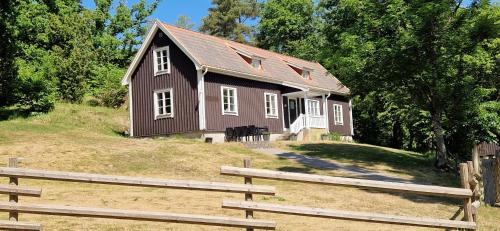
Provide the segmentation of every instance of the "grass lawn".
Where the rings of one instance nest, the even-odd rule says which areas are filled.
[[[130,139],[121,135],[127,125],[127,111],[68,104],[58,104],[55,111],[45,115],[0,121],[0,165],[6,166],[8,157],[24,157],[21,167],[41,169],[177,179],[209,180],[241,183],[244,179],[236,177],[219,176],[220,165],[242,166],[243,157],[251,157],[253,167],[278,170],[303,171],[327,175],[343,175],[339,172],[311,168],[294,161],[256,153],[239,144],[207,144],[200,141],[176,137],[152,139]],[[219,208],[223,199],[243,199],[244,195],[238,194],[116,186],[20,179],[20,185],[39,186],[43,188],[42,198],[21,197],[19,202],[129,209],[243,217],[243,212]],[[456,212],[461,201],[422,196],[412,196],[395,193],[383,193],[351,188],[262,180],[256,180],[255,183],[277,186],[277,196],[256,196],[256,201],[347,210],[430,217],[449,219]],[[373,146],[341,143],[302,143],[280,142],[277,146],[308,155],[334,160],[342,163],[359,165],[375,171],[393,174],[410,180],[441,185],[458,185],[453,176],[434,173],[426,158],[416,153]],[[42,222],[45,230],[226,230],[218,227],[89,218],[77,218],[20,214],[20,221]],[[423,228],[290,216],[255,212],[255,218],[277,220],[279,230],[427,230]],[[482,207],[479,216],[480,230],[500,230],[500,209]],[[6,219],[6,213],[2,213],[0,219]],[[7,202],[8,197],[4,195],[2,199]],[[4,177],[3,183],[8,183]]]

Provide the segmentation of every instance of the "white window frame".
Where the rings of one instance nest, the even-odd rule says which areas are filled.
[[[308,70],[302,70],[302,77],[305,79],[309,79],[311,74],[312,73]]]
[[[343,109],[342,105],[338,104],[333,104],[333,109],[334,125],[344,125],[343,113]]]
[[[154,70],[154,76],[157,76],[163,74],[170,74],[171,71],[170,58],[169,46],[164,46],[166,47],[161,47],[153,50],[153,54]],[[162,51],[166,51],[167,53],[167,70],[158,70],[158,64],[157,53]],[[164,62],[163,64],[162,62],[162,68],[163,66]],[[163,59],[162,60],[163,62]]]
[[[251,63],[252,67],[256,68],[257,69],[262,69],[262,60],[257,58],[252,58],[252,62]]]
[[[174,116],[174,102],[173,89],[171,88],[167,88],[169,89],[165,89],[155,90],[153,93],[154,106],[154,110],[155,120],[157,119],[168,118],[173,118]],[[162,109],[163,113],[161,115],[158,110],[159,109],[158,100],[158,94],[163,92],[163,105]],[[167,109],[165,94],[167,92],[169,92],[170,96],[170,103],[171,113],[166,114],[166,107]]]
[[[221,86],[221,107],[222,115],[229,115],[238,116],[238,104],[237,89],[233,87]],[[225,111],[224,108],[224,90],[230,90],[234,91],[234,106],[235,110],[233,111]],[[229,104],[229,101],[228,102]]]
[[[275,93],[264,93],[264,100],[265,118],[270,118],[277,119],[279,118],[278,107],[278,95]],[[268,113],[268,100],[267,102],[268,96],[270,100],[269,104],[271,108],[270,107],[270,111],[272,111],[272,107],[274,107],[275,114],[272,114]],[[274,103],[272,102],[271,98],[274,98]]]
[[[317,117],[321,116],[320,105],[320,104],[319,100],[316,100],[308,99],[306,105],[306,109],[308,113],[308,115],[315,117]],[[313,109],[312,105],[315,104],[314,106],[316,106]],[[317,112],[318,113],[313,113],[313,112]]]

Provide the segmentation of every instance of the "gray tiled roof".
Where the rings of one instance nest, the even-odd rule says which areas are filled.
[[[345,86],[325,69],[321,64],[287,56],[266,50],[208,35],[180,28],[164,23],[164,26],[175,38],[200,64],[215,68],[223,69],[256,76],[263,79],[263,81],[269,80],[282,81],[287,83],[316,88],[325,89],[343,94],[349,94],[349,89]],[[258,69],[254,68],[250,65],[238,54],[237,50],[257,56],[262,58],[262,69]],[[288,63],[301,67],[312,69],[311,75],[311,79],[304,79],[295,71],[290,67]]]

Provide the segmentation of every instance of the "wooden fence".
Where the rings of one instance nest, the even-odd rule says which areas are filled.
[[[482,191],[482,200],[487,204],[493,206],[500,203],[500,146],[496,144],[483,142],[479,144],[475,145],[472,151],[472,158],[474,162],[474,166],[477,166],[480,171],[481,181],[482,187],[480,187]]]
[[[0,168],[0,176],[9,178],[10,185],[0,185],[0,194],[9,194],[9,202],[0,202],[0,211],[9,212],[9,221],[0,221],[0,230],[41,230],[41,225],[18,221],[18,213],[66,216],[104,218],[194,224],[243,228],[250,231],[256,229],[274,230],[277,223],[273,221],[253,219],[254,211],[357,221],[440,228],[476,229],[476,212],[479,205],[479,172],[471,161],[460,165],[460,173],[463,188],[459,188],[391,182],[286,172],[258,169],[252,169],[250,159],[244,159],[244,168],[225,166],[221,166],[221,174],[243,177],[243,184],[181,180],[175,180],[80,173],[17,168],[17,158],[10,158],[8,168]],[[213,191],[244,194],[244,200],[240,201],[228,200],[223,200],[222,208],[245,210],[245,218],[226,217],[147,211],[140,211],[116,209],[19,203],[19,196],[40,197],[43,191],[39,188],[18,186],[20,178],[100,184],[193,190]],[[253,185],[252,178],[267,179],[361,188],[384,191],[456,198],[463,200],[464,217],[462,221],[371,213],[349,211],[254,202],[253,194],[275,195],[275,188],[270,186]]]
[[[464,203],[464,216],[463,221],[439,219],[391,215],[361,212],[346,211],[306,207],[254,202],[251,196],[246,196],[244,201],[223,200],[223,208],[237,209],[246,211],[247,217],[251,219],[254,211],[316,217],[350,220],[415,226],[441,228],[476,229],[476,212],[479,205],[479,189],[477,179],[478,175],[471,162],[460,164],[462,188],[458,188],[401,183],[349,178],[285,172],[250,168],[249,160],[245,160],[245,168],[226,166],[221,166],[221,174],[226,175],[244,177],[246,183],[250,184],[253,178],[257,178],[298,182],[338,186],[353,187],[385,191],[447,197],[463,199]],[[246,230],[253,230],[249,228]]]
[[[41,230],[41,225],[37,224],[27,223],[18,221],[18,213],[24,213],[50,215],[104,218],[151,221],[194,224],[231,227],[254,229],[261,229],[274,230],[277,224],[273,221],[228,217],[209,216],[203,215],[183,214],[160,212],[152,212],[99,208],[80,207],[70,206],[60,206],[37,204],[25,204],[19,203],[18,196],[31,196],[40,197],[42,191],[38,188],[19,187],[19,178],[41,179],[46,180],[118,185],[192,190],[215,191],[233,193],[245,193],[245,195],[255,194],[274,195],[275,189],[269,186],[258,186],[250,184],[237,184],[218,182],[190,181],[182,180],[170,180],[151,178],[146,178],[92,174],[68,172],[51,171],[17,168],[17,159],[12,157],[9,161],[9,167],[5,168],[0,168],[0,176],[9,177],[10,185],[0,185],[0,194],[9,194],[9,202],[0,203],[0,211],[4,211],[9,212],[9,221],[0,221],[0,229],[5,230]]]

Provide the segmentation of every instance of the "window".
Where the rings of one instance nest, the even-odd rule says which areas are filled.
[[[334,125],[343,125],[343,116],[342,105],[336,104],[333,105]]]
[[[173,107],[173,98],[172,89],[165,89],[161,90],[158,90],[154,92],[154,101],[155,115],[155,119],[164,118],[170,118],[174,116]]]
[[[318,100],[308,100],[307,102],[307,106],[308,114],[312,116],[320,116],[320,104]]]
[[[302,73],[302,77],[305,79],[309,79],[310,77],[310,71],[306,70],[303,70]]]
[[[154,66],[154,76],[167,73],[170,73],[170,65],[169,48],[167,45],[166,47],[162,47],[154,50],[153,52]]]
[[[277,98],[277,94],[271,93],[266,93],[264,94],[265,98],[265,106],[266,118],[278,118],[278,111],[277,109],[278,105]]]
[[[237,90],[236,88],[226,87],[221,87],[222,108],[222,114],[225,115],[238,115],[237,94]]]
[[[252,66],[257,69],[261,69],[262,68],[261,65],[261,60],[259,59],[253,58],[252,61]]]

